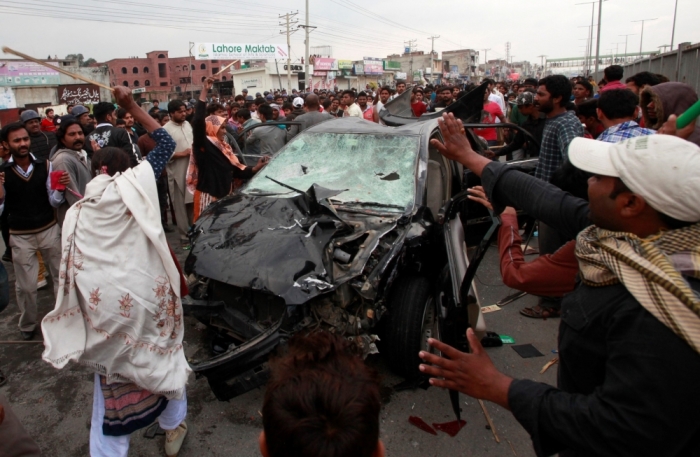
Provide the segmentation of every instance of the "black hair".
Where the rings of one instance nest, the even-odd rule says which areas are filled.
[[[239,94],[235,96],[234,101],[236,101],[236,102],[241,100],[245,101],[245,97],[244,96]]]
[[[355,96],[355,93],[351,90],[344,90],[341,94],[341,99],[345,94],[349,94],[354,100]]]
[[[77,125],[80,126],[82,132],[82,126],[78,120],[78,119],[72,116],[65,116],[57,129],[55,133],[58,143],[63,144],[63,140],[68,129],[70,127],[73,125]]]
[[[577,105],[575,111],[577,115],[583,116],[587,118],[592,117],[597,119],[597,114],[596,110],[598,106],[598,100],[594,99],[591,99]]]
[[[126,126],[126,123],[124,119],[117,119],[115,122],[115,126]]]
[[[624,72],[623,66],[618,65],[612,65],[604,68],[604,76],[606,81],[610,82],[614,81],[618,81],[622,79]]]
[[[173,100],[168,103],[168,108],[167,106],[168,113],[174,113],[180,110],[182,106],[186,107],[186,104],[181,100]]]
[[[324,110],[329,110],[332,104],[332,100],[328,99],[326,99],[322,104]]]
[[[273,112],[272,107],[269,105],[264,103],[258,107],[258,114],[264,116],[266,120],[272,120]]]
[[[598,99],[597,106],[607,118],[612,120],[624,118],[633,117],[639,102],[639,98],[633,91],[626,89],[618,89],[605,91],[601,93]]]
[[[631,76],[626,79],[626,83],[633,82],[636,86],[640,87],[647,86],[653,86],[657,85],[661,82],[657,76],[657,75],[647,71],[643,71]]]
[[[390,87],[388,86],[382,86],[378,93],[382,93],[380,92],[385,91],[389,92],[390,95],[392,91]]]
[[[50,108],[46,109],[44,113],[48,115],[49,112],[54,112],[54,109]]]
[[[107,102],[100,102],[93,106],[93,113],[97,122],[101,123],[105,121],[107,116],[111,114],[115,111],[114,104]]]
[[[242,119],[247,120],[251,118],[251,113],[248,109],[244,108],[242,108],[237,111],[236,116],[239,117],[244,118]]]
[[[589,91],[589,95],[592,96],[593,94],[593,86],[587,81],[583,79],[579,79],[579,80],[575,82],[574,86],[576,85],[580,85],[584,87],[585,89]]]
[[[110,176],[114,176],[118,172],[123,172],[131,167],[131,157],[123,149],[115,147],[104,147],[95,152],[91,160],[92,175],[95,176],[99,175],[103,166],[107,167],[107,172]]]
[[[255,99],[254,102],[256,105],[257,106],[261,106],[266,104],[267,103],[265,99],[261,97],[259,97]]]
[[[221,110],[225,110],[224,106],[220,103],[216,102],[212,102],[214,103],[211,103],[207,106],[206,111],[207,115],[213,115],[216,111]]]
[[[362,91],[357,94],[357,98],[361,97],[363,96],[367,98],[368,96],[369,98],[369,96],[366,92]]]
[[[125,109],[120,107],[120,108],[117,109],[116,112],[117,119],[124,119],[125,115],[126,117],[127,112]]]
[[[292,111],[294,110],[294,106],[291,102],[287,101],[283,103],[282,108],[283,110],[287,109]]]
[[[400,85],[401,84],[406,85],[406,81],[404,80],[397,80],[396,82],[396,86]]]
[[[571,97],[572,91],[572,87],[567,77],[563,75],[550,75],[540,80],[538,85],[544,85],[547,91],[551,96],[552,100],[553,99],[561,96],[561,100],[558,106],[565,107]]]
[[[25,126],[20,122],[16,122],[5,125],[2,129],[0,136],[0,140],[7,142],[10,133],[20,130],[26,130]]]

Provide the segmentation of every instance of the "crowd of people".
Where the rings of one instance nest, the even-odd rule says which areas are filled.
[[[699,99],[692,87],[644,71],[623,80],[623,67],[608,66],[603,82],[557,75],[515,82],[488,81],[479,126],[473,130],[485,147],[475,153],[460,120],[446,114],[439,121],[443,141],[432,140],[433,147],[482,178],[482,186],[471,189],[471,197],[502,216],[498,243],[504,284],[541,297],[538,305],[520,310],[526,318],[562,318],[559,337],[560,369],[558,388],[526,380],[515,380],[496,370],[471,329],[467,334],[473,353],[464,354],[431,338],[430,343],[445,356],[421,352],[421,368],[433,384],[494,402],[509,410],[531,435],[536,455],[694,455],[700,452],[700,427],[693,415],[700,405],[692,390],[700,380],[700,184],[695,166],[700,166],[700,132],[693,126],[676,130],[675,119]],[[182,347],[184,332],[181,298],[188,294],[186,279],[166,238],[169,212],[183,249],[189,249],[188,230],[210,204],[229,195],[258,172],[293,137],[319,123],[347,116],[381,124],[384,105],[409,90],[406,83],[360,91],[269,92],[225,98],[209,93],[215,80],[208,78],[198,100],[170,100],[164,110],[157,101],[148,112],[135,102],[128,88],[115,87],[116,104],[101,101],[90,110],[78,104],[62,117],[26,110],[1,132],[0,221],[7,250],[2,260],[13,263],[21,338],[31,341],[40,325],[45,344],[43,360],[60,369],[73,360],[95,371],[90,447],[91,456],[127,456],[131,434],[157,420],[166,432],[165,453],[176,457],[188,432],[186,384],[190,371]],[[354,355],[341,337],[322,332],[293,338],[287,353],[276,358],[264,402],[260,451],[266,457],[314,455],[381,457],[385,449],[379,438],[379,386],[377,374]],[[475,85],[410,87],[411,110],[416,117],[445,110]],[[0,448],[8,455],[38,455],[39,451],[0,395]],[[537,219],[540,258],[525,262],[516,208]],[[38,322],[37,289],[46,285],[47,274],[53,282],[56,307]],[[510,160],[539,157],[532,177],[504,164],[499,158]],[[10,303],[7,272],[0,263],[0,312]],[[487,127],[498,122],[519,125],[523,131]]]

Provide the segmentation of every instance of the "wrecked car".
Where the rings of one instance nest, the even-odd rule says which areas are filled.
[[[216,397],[224,401],[267,382],[267,358],[275,348],[297,332],[323,328],[346,336],[363,355],[378,352],[378,334],[382,333],[382,348],[392,369],[405,377],[418,376],[418,351],[426,346],[426,339],[438,334],[434,286],[445,273],[448,260],[443,233],[436,221],[441,208],[461,189],[462,166],[444,158],[428,142],[440,136],[435,120],[392,128],[352,118],[323,122],[299,134],[274,156],[268,165],[235,194],[212,204],[200,217],[192,231],[192,248],[184,267],[191,284],[190,295],[183,300],[184,311],[210,327],[225,349],[210,359],[191,363],[193,370],[207,378]]]

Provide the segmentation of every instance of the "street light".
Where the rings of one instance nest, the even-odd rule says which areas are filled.
[[[589,54],[587,57],[588,64],[587,65],[587,69],[590,65],[592,50],[592,45],[593,33],[594,21],[595,5],[596,1],[592,1],[590,2],[578,3],[574,5],[581,5],[590,4],[592,5],[592,9],[591,24],[589,32]],[[602,2],[607,0],[598,0],[599,6],[598,36],[597,38],[598,44],[596,54],[596,73],[598,70],[598,65],[597,63],[599,51],[600,32],[601,14]]]
[[[639,54],[640,52],[640,57],[641,59],[642,51],[643,40],[644,22],[656,20],[659,18],[655,18],[651,19],[648,19],[632,21],[630,22],[641,22],[642,24],[641,28],[640,45],[640,49]]]
[[[624,35],[617,35],[620,36],[624,36],[625,38],[625,60],[627,57],[627,45],[628,37],[636,34],[626,34]]]
[[[619,52],[619,44],[624,44],[620,42],[618,43],[612,43],[616,45],[616,50],[615,55],[613,60],[616,60],[618,58]],[[614,62],[612,63],[616,63],[618,62]]]
[[[673,50],[674,40],[675,34],[676,18],[677,12],[678,0],[675,1],[674,13],[671,42],[670,46],[670,50]]]

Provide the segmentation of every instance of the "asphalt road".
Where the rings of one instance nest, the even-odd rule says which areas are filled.
[[[477,456],[534,456],[529,436],[508,411],[490,403],[485,403],[501,443],[496,442],[478,402],[461,394],[462,417],[468,423],[454,439],[440,431],[436,437],[408,424],[409,416],[420,416],[426,423],[446,422],[454,419],[447,392],[434,388],[397,392],[392,388],[404,380],[389,372],[380,354],[369,357],[368,362],[379,369],[383,376],[382,394],[384,403],[381,413],[381,437],[386,447],[388,457]],[[41,360],[42,345],[18,345],[0,344],[0,367],[8,378],[7,384],[0,388],[0,392],[8,397],[14,411],[47,456],[88,456],[89,423],[92,407],[93,375],[89,370],[72,364],[59,371]],[[196,379],[192,375],[188,387],[188,423],[191,431],[179,456],[259,456],[257,439],[262,428],[261,407],[264,390],[255,390],[228,402],[217,402],[204,378]],[[518,344],[531,343],[545,356],[525,359],[507,346],[487,350],[499,369],[516,378],[527,378],[551,384],[556,383],[556,366],[540,375],[541,368],[554,357],[559,319],[535,320],[520,316],[519,309],[536,304],[536,297],[526,296],[495,312],[484,315],[489,330],[512,336]],[[515,291],[502,285],[498,267],[497,250],[493,246],[488,252],[478,274],[478,292],[483,306],[492,304]],[[0,316],[0,341],[21,339],[17,326],[19,315],[14,294],[14,275],[12,265],[5,262],[10,277],[11,304]],[[164,456],[162,435],[149,440],[140,432],[132,435],[130,456]],[[202,353],[203,326],[189,317],[186,321],[185,346],[188,357],[196,357]],[[54,307],[51,282],[49,286],[39,291],[39,315],[43,316]],[[177,255],[183,260],[188,252],[180,250]]]

